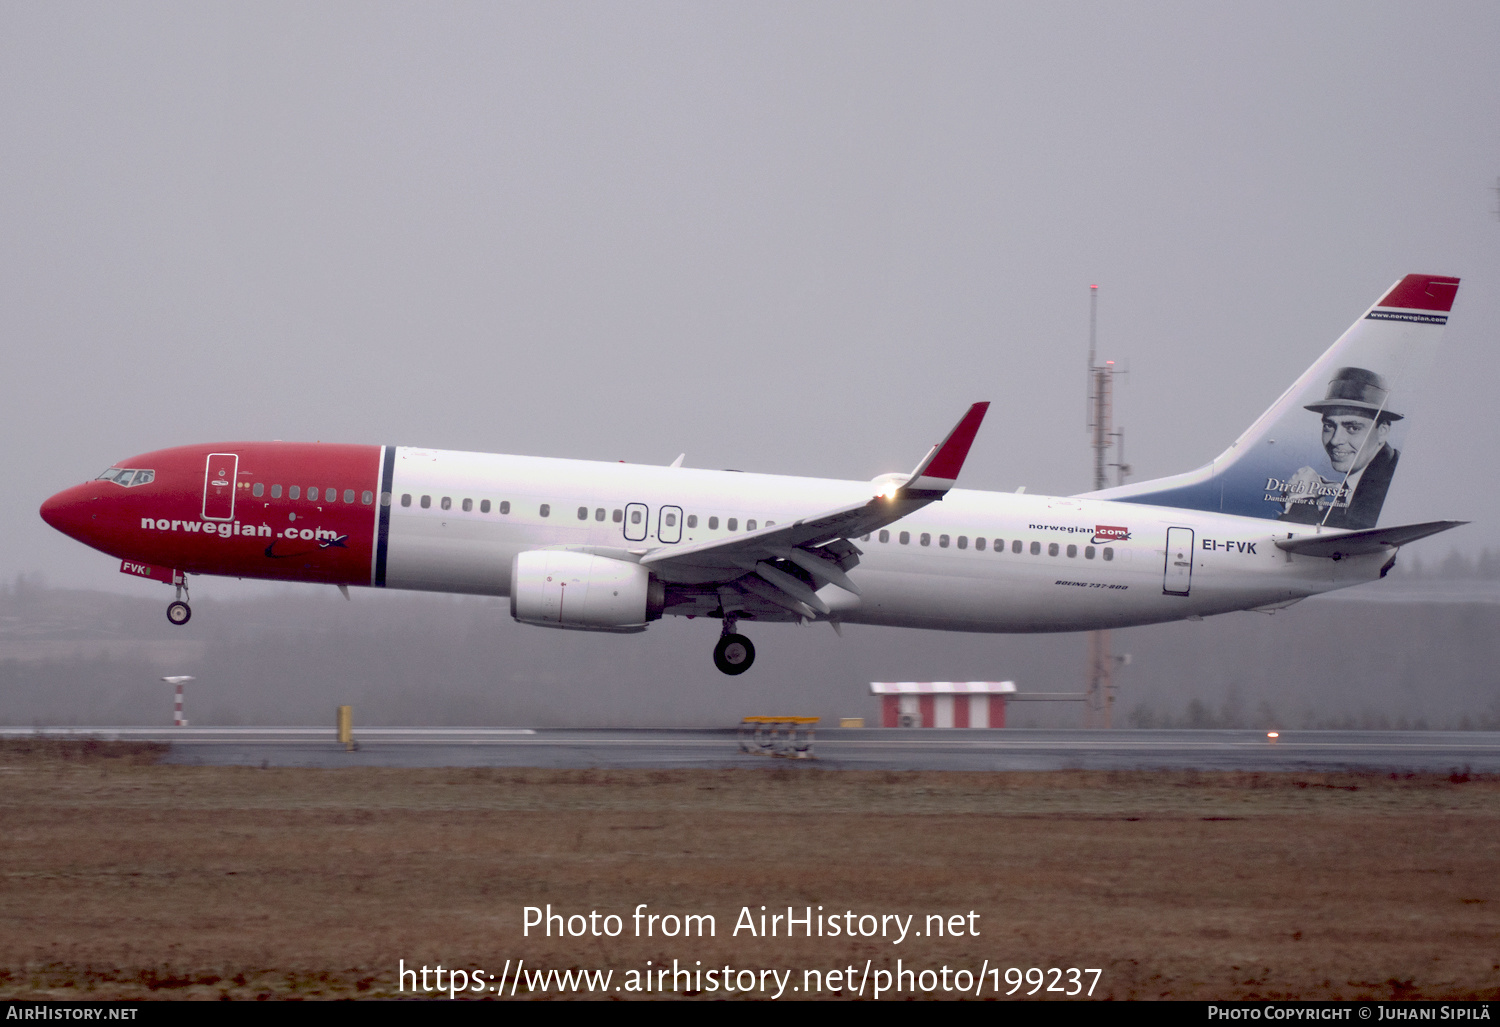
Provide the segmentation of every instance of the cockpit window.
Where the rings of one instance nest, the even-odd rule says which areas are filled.
[[[95,480],[108,480],[125,487],[145,484],[154,480],[154,470],[146,469],[134,469],[108,468]]]

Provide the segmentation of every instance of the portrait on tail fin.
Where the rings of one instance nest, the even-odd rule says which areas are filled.
[[[1321,442],[1334,474],[1328,477],[1311,466],[1303,466],[1283,481],[1268,481],[1268,488],[1279,490],[1284,509],[1279,520],[1305,524],[1319,524],[1342,528],[1369,528],[1375,526],[1400,455],[1388,441],[1392,423],[1404,417],[1389,408],[1390,391],[1385,380],[1373,371],[1356,367],[1342,367],[1328,384],[1326,397],[1303,408],[1321,415]]]
[[[1213,461],[1193,471],[1090,493],[1091,497],[1345,529],[1376,528],[1412,420],[1420,420],[1419,393],[1457,292],[1458,278],[1413,273],[1396,282],[1245,431]]]

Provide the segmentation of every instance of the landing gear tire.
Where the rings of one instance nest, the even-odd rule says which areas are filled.
[[[714,648],[713,657],[715,665],[722,673],[732,676],[742,674],[750,668],[755,658],[755,649],[749,637],[737,634],[727,634],[722,637]]]
[[[185,625],[190,620],[191,612],[189,605],[181,601],[174,601],[167,607],[167,617],[170,623],[178,626]]]

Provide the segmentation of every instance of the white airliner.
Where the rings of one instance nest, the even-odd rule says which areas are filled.
[[[1401,545],[1464,523],[1450,520],[1380,528],[1377,518],[1399,458],[1414,387],[1429,365],[1459,285],[1456,278],[1409,274],[1391,288],[1222,455],[1191,473],[1069,497],[967,491],[953,487],[988,405],[977,402],[912,471],[866,482],[378,446],[240,442],[179,447],[130,458],[46,501],[40,514],[57,529],[121,560],[121,571],[177,586],[168,619],[185,624],[187,574],[209,574],[511,597],[512,617],[528,625],[634,633],[666,614],[716,619],[722,626],[713,661],[726,675],[747,671],[755,656],[744,626],[765,621],[826,621],[980,632],[1053,632],[1119,627],[1290,605],[1306,597],[1385,576]]]

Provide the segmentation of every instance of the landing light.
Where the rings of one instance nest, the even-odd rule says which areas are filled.
[[[1275,742],[1279,737],[1279,732],[1273,731],[1271,731],[1266,734],[1269,741]]]

